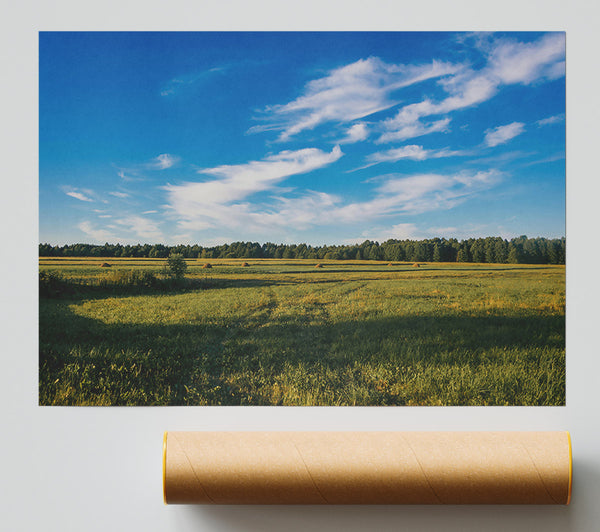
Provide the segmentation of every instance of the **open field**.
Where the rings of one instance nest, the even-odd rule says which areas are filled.
[[[565,401],[565,266],[506,264],[437,263],[421,264],[366,261],[322,261],[323,268],[315,268],[315,260],[257,259],[211,259],[212,269],[203,269],[206,259],[189,260],[185,285],[166,288],[142,287],[128,291],[110,283],[121,271],[142,270],[160,275],[165,259],[40,258],[40,272],[59,272],[69,288],[64,294],[40,298],[40,404],[76,405],[562,405]],[[112,268],[99,267],[106,260]]]

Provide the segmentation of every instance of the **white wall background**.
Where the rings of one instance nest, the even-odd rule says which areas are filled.
[[[597,25],[599,10],[585,0],[505,0],[491,3],[481,0],[347,1],[305,0],[298,3],[279,0],[160,1],[106,0],[102,2],[23,0],[19,4],[4,2],[0,10],[0,93],[1,233],[0,396],[0,529],[10,531],[249,531],[432,531],[600,531],[600,416],[598,409],[600,362],[597,270],[600,265],[598,209],[598,126],[600,122]],[[273,407],[55,408],[37,407],[37,32],[41,30],[143,30],[567,30],[567,273],[567,407],[542,408],[504,407],[295,408]],[[392,506],[375,507],[257,506],[192,507],[163,505],[161,479],[162,434],[164,430],[571,430],[574,450],[573,502],[569,507],[515,506],[446,507]],[[587,243],[594,242],[591,256]]]

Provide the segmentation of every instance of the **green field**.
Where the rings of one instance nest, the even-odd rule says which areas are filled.
[[[324,261],[319,269],[314,260],[248,259],[209,260],[213,268],[204,270],[205,259],[189,260],[184,284],[128,287],[117,282],[129,270],[145,270],[160,276],[165,259],[40,258],[40,272],[59,272],[62,291],[40,296],[39,315],[40,364],[39,403],[45,405],[565,405],[565,268],[551,265],[440,263],[421,264],[368,261]],[[99,267],[106,260],[112,268]]]

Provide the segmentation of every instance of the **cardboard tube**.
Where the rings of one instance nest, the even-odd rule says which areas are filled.
[[[164,435],[163,480],[165,503],[194,504],[569,504],[571,490],[571,449],[568,432],[169,432]]]

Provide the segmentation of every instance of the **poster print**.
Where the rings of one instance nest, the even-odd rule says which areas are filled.
[[[39,153],[40,264],[39,285],[39,404],[52,405],[565,405],[565,33],[509,33],[385,32],[288,33],[184,32],[176,33],[40,32]]]

